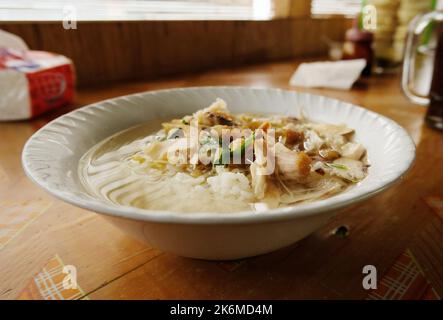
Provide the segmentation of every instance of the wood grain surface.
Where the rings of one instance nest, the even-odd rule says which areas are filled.
[[[0,22],[0,28],[22,37],[31,49],[49,51],[62,54],[72,59],[75,64],[79,87],[132,80],[146,80],[168,75],[202,71],[291,58],[316,54],[326,54],[326,44],[323,35],[335,40],[342,40],[351,20],[342,18],[320,19],[311,19],[309,16],[265,21],[158,21],[104,22],[79,22],[76,30],[64,30],[61,22],[48,22],[30,23],[22,22],[12,23]]]
[[[411,104],[402,96],[398,76],[377,76],[360,81],[351,91],[337,91],[322,89],[299,89],[337,98],[361,105],[395,120],[409,132],[417,145],[417,157],[414,167],[401,182],[376,197],[343,211],[325,227],[296,244],[273,253],[240,261],[212,262],[183,258],[145,246],[131,239],[96,214],[64,203],[51,197],[36,186],[24,175],[20,162],[20,154],[26,140],[40,127],[52,119],[70,110],[99,100],[146,90],[205,85],[244,85],[288,88],[288,79],[300,61],[287,61],[214,71],[156,81],[131,83],[79,91],[74,106],[61,109],[31,121],[23,122],[0,123],[0,244],[0,299],[28,298],[37,299],[50,298],[38,286],[42,273],[51,276],[51,264],[76,266],[81,295],[75,292],[74,298],[103,299],[162,299],[169,298],[210,299],[270,298],[293,299],[311,298],[366,299],[371,292],[362,288],[362,267],[369,264],[376,266],[380,280],[404,253],[411,254],[415,263],[437,298],[443,296],[443,219],[425,202],[428,197],[443,195],[443,133],[425,127],[423,120],[425,108]],[[349,233],[348,237],[339,237],[332,232],[339,226],[347,226]],[[50,284],[56,288],[60,285],[54,274]]]

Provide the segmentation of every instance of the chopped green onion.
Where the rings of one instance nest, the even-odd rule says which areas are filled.
[[[235,150],[231,150],[232,154],[236,154],[240,153],[240,155],[244,154],[247,148],[249,148],[253,142],[255,138],[255,132],[253,132],[247,139],[243,139],[242,144],[241,142],[240,148],[238,148]]]
[[[347,168],[345,165],[333,163],[324,163],[328,166],[332,168],[334,168],[342,170],[348,170],[348,166]]]
[[[219,157],[214,163],[214,165],[223,165],[228,164],[231,157],[235,154],[245,155],[246,149],[250,147],[253,142],[255,138],[255,132],[254,132],[247,138],[242,140],[240,147],[234,150],[223,148],[222,149]],[[226,164],[226,160],[228,160],[228,161]]]

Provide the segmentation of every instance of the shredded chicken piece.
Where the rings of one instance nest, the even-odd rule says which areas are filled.
[[[194,115],[200,125],[208,126],[223,125],[227,125],[231,126],[234,122],[234,118],[230,113],[228,109],[225,101],[221,99],[217,99],[215,102],[208,107],[197,112]]]
[[[342,156],[346,158],[357,160],[361,159],[365,151],[365,148],[359,143],[352,142],[348,142],[342,146],[341,151]]]
[[[315,130],[321,135],[332,134],[345,135],[353,132],[354,130],[350,128],[343,124],[333,125],[335,124],[312,124],[311,127]]]
[[[279,172],[284,179],[294,180],[300,183],[304,183],[310,172],[311,158],[303,152],[299,152],[295,151],[289,149],[279,142],[275,144],[275,150],[276,162]]]
[[[267,177],[264,173],[264,168],[255,162],[250,165],[251,181],[251,183],[253,190],[254,193],[258,200],[264,198],[266,190],[266,177]]]
[[[335,175],[349,181],[359,181],[365,177],[365,169],[362,162],[356,160],[345,158],[339,158],[333,162],[334,166],[332,172]]]
[[[264,203],[267,208],[267,209],[271,209],[278,208],[280,201],[281,194],[279,189],[271,179],[268,179],[267,183],[266,192],[265,196],[261,199],[261,202]]]

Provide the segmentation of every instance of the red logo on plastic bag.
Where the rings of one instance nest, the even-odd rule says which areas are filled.
[[[72,101],[74,92],[74,73],[70,65],[63,65],[58,67],[27,74],[29,85],[32,109],[32,117],[55,108],[60,107]]]

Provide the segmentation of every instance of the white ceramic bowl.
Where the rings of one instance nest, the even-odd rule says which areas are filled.
[[[196,88],[175,89],[147,92],[112,99],[84,107],[57,118],[34,134],[25,145],[22,156],[24,170],[32,180],[53,195],[69,203],[99,213],[132,236],[157,248],[184,256],[207,259],[234,259],[266,253],[283,247],[300,240],[325,224],[337,210],[368,198],[382,191],[402,177],[411,165],[415,156],[415,146],[406,131],[393,121],[358,106],[321,96],[282,90],[239,87],[200,87]],[[233,112],[276,113],[299,116],[301,111],[309,119],[320,122],[333,123],[344,123],[356,130],[355,138],[366,147],[370,164],[368,176],[356,186],[342,193],[327,199],[306,204],[258,213],[252,211],[235,213],[194,213],[160,212],[113,205],[92,196],[86,192],[79,179],[77,170],[79,158],[95,144],[115,133],[130,127],[159,117],[166,118],[180,117],[207,106],[218,97],[223,98]]]

